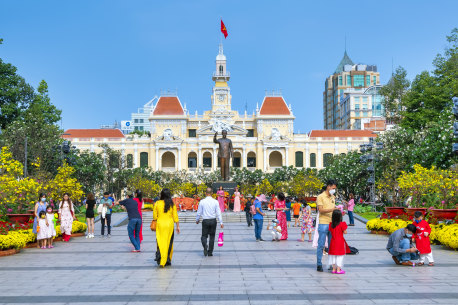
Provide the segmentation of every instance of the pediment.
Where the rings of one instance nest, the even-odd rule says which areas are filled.
[[[214,135],[216,131],[219,134],[221,134],[222,130],[226,130],[229,136],[230,135],[246,135],[249,131],[237,125],[217,126],[215,130],[214,125],[206,125],[196,131],[197,135]]]

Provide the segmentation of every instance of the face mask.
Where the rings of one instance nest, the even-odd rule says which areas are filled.
[[[421,220],[415,220],[415,221],[417,224],[421,222]]]
[[[332,189],[328,192],[332,195],[334,195],[336,191],[335,189]]]
[[[46,202],[46,198],[41,198],[41,200],[42,202]]]
[[[52,210],[47,210],[48,213],[52,213]]]
[[[412,237],[412,234],[406,234],[407,237],[410,238]]]
[[[45,215],[42,215],[41,218],[44,219],[45,217]]]

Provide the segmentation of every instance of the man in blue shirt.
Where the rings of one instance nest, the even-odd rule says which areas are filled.
[[[204,256],[213,256],[214,243],[216,231],[217,224],[216,217],[219,221],[222,230],[224,227],[221,212],[218,201],[212,198],[212,194],[213,192],[211,188],[207,188],[206,193],[206,198],[200,201],[197,213],[196,220],[196,224],[199,224],[201,215],[203,219],[202,224],[202,232],[201,239],[202,245],[204,249]],[[209,235],[210,237],[208,247],[207,244],[207,239]]]
[[[262,194],[257,197],[256,198],[254,202],[256,210],[256,214],[253,217],[253,219],[255,226],[254,230],[257,243],[258,242],[262,242],[264,241],[261,236],[263,224],[263,218],[266,214],[262,211],[262,204],[263,202],[267,202],[266,195]]]
[[[140,252],[140,239],[139,234],[142,222],[141,216],[138,210],[138,204],[134,199],[128,198],[121,201],[116,202],[115,205],[122,205],[127,211],[128,216],[129,220],[128,227],[127,227],[129,238],[135,249],[130,252]]]

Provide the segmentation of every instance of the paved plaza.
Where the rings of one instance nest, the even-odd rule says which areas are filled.
[[[316,272],[316,251],[309,242],[301,243],[296,241],[300,236],[300,228],[289,228],[289,241],[271,243],[269,234],[264,225],[263,238],[270,241],[259,243],[254,241],[253,229],[242,223],[227,223],[224,230],[225,238],[224,246],[215,250],[213,257],[204,257],[200,241],[201,226],[190,223],[181,223],[182,234],[175,235],[175,252],[171,268],[159,269],[153,259],[156,246],[154,233],[149,230],[149,223],[143,228],[144,239],[141,253],[132,253],[125,226],[113,228],[113,236],[109,239],[77,237],[69,243],[57,243],[55,249],[23,249],[19,254],[0,258],[0,304],[167,304],[261,304],[458,304],[458,253],[438,246],[433,247],[436,267],[413,267],[396,266],[385,249],[387,237],[368,234],[363,223],[356,221],[356,227],[350,227],[346,238],[349,244],[358,248],[361,254],[345,258],[346,275],[336,275]]]

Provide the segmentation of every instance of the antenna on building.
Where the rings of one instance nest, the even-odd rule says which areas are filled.
[[[345,33],[344,43],[345,53],[347,50],[347,38]]]

